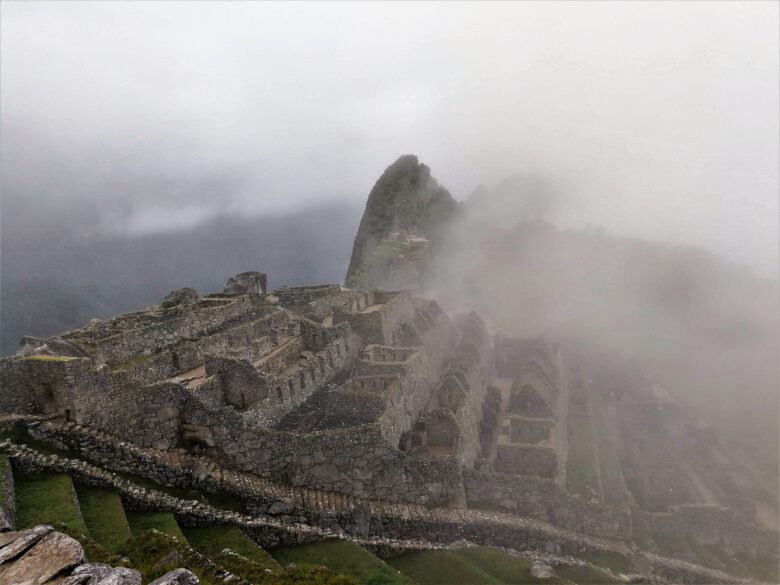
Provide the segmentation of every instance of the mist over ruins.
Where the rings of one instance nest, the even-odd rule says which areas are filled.
[[[484,99],[506,115],[476,114],[458,100],[474,97],[446,75],[449,57],[442,61],[417,26],[454,51],[481,40],[453,71],[467,80],[483,80],[492,67],[513,99],[524,94],[504,65],[525,62],[504,49],[540,51],[528,75],[578,75],[572,61],[545,53],[521,17],[544,23],[592,23],[608,40],[585,36],[591,66],[636,79],[659,74],[686,100],[678,74],[719,73],[741,57],[777,82],[777,38],[751,35],[738,25],[722,39],[731,57],[721,62],[719,53],[698,53],[715,41],[702,24],[726,26],[709,4],[690,11],[627,3],[626,5],[565,4],[579,16],[563,17],[562,4],[196,7],[181,20],[150,24],[149,14],[184,16],[149,2],[148,14],[128,5],[26,9],[3,1],[3,358],[0,358],[0,585],[778,583],[778,279],[755,249],[767,234],[777,240],[776,224],[760,223],[777,192],[777,135],[769,142],[763,129],[739,147],[754,148],[752,167],[738,160],[704,180],[683,170],[701,158],[723,161],[724,150],[666,162],[669,178],[652,172],[653,131],[617,149],[573,138],[569,147],[582,162],[627,160],[620,157],[633,147],[649,198],[634,193],[640,179],[612,183],[556,163],[529,163],[538,152],[568,151],[543,139],[513,151],[514,128],[533,129],[532,116],[499,107],[502,89],[485,90]],[[363,81],[349,87],[351,66],[331,63],[345,46],[401,60],[400,80],[418,79],[411,63],[437,64],[446,98],[434,110],[403,82],[391,101],[358,99],[314,158],[319,123],[306,117],[306,141],[286,133],[263,172],[240,170],[260,109],[229,125],[254,85],[232,94],[233,70],[248,52],[220,53],[234,46],[276,56],[280,85],[288,62],[341,84],[334,94],[321,94],[335,113]],[[34,123],[53,107],[39,97],[52,79],[43,80],[23,66],[33,49],[50,56],[53,79],[64,72],[79,77],[73,56],[83,53],[87,69],[101,61],[95,47],[157,47],[160,62],[174,62],[178,82],[187,85],[187,66],[224,81],[218,106],[205,84],[188,93],[153,76],[159,63],[143,64],[158,91],[135,122],[166,127],[151,106],[181,90],[177,107],[219,111],[219,124],[199,127],[209,146],[168,151],[141,127],[111,139],[123,145],[117,159],[104,142],[106,128],[125,128],[114,106],[79,93],[77,102],[93,103],[94,135],[86,117],[53,116],[65,131],[52,137]],[[605,24],[613,17],[642,38],[647,23],[681,30],[680,59],[692,69],[668,72],[663,48],[649,40],[648,49],[624,61],[599,47],[634,46]],[[357,126],[397,102],[393,123],[417,120],[410,132],[392,125],[376,130],[388,143],[366,155]],[[411,59],[365,37],[376,17],[421,52]],[[778,24],[778,7],[729,5],[730,18]],[[294,119],[314,111],[331,122],[293,72]],[[160,44],[105,37],[138,21],[159,34]],[[681,185],[699,179],[722,197],[711,209]],[[738,204],[717,191],[729,182],[757,187]],[[649,120],[668,120],[677,109],[662,114],[638,101],[629,114]],[[338,13],[345,39],[324,30],[317,19]],[[312,195],[359,184],[360,199]],[[121,100],[112,83],[128,74],[87,82]],[[288,26],[313,35],[289,52]],[[506,139],[493,151],[480,142],[480,131]],[[298,63],[300,46],[329,48]],[[202,65],[166,51],[204,52]],[[438,146],[426,139],[440,121],[446,129]],[[29,34],[37,25],[52,33],[42,42]],[[709,238],[711,226],[727,225],[734,231]],[[210,30],[213,45],[186,36]],[[467,115],[437,118],[451,104]],[[91,29],[82,46],[70,36]]]

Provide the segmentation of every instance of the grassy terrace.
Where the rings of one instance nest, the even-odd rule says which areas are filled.
[[[157,356],[158,354],[151,353],[153,354],[141,354],[133,356],[124,361],[110,364],[109,367],[111,372],[117,372],[126,370],[142,364]]]
[[[118,493],[111,490],[77,486],[76,490],[81,510],[82,516],[92,538],[107,549],[111,551],[115,551],[132,536],[125,513],[121,499]]]
[[[531,561],[526,558],[512,555],[498,548],[478,546],[461,549],[453,552],[454,555],[468,562],[478,569],[484,572],[494,581],[501,584],[520,583],[549,583],[554,584],[561,583],[561,579],[553,578],[545,580],[536,579],[531,573]]]
[[[406,576],[401,574],[391,566],[356,544],[351,542],[333,539],[292,547],[280,547],[269,551],[280,565],[286,566],[292,563],[306,563],[316,565],[323,565],[335,572],[349,575],[355,578],[363,585],[413,585],[414,581]]]
[[[178,524],[174,516],[171,512],[131,512],[127,514],[127,520],[132,534],[136,536],[148,530],[153,529],[178,539],[185,544],[187,541]]]
[[[182,529],[187,540],[194,549],[212,559],[219,557],[226,548],[265,568],[278,570],[281,566],[266,551],[261,548],[238,527],[230,525],[219,525],[208,527],[186,528]]]
[[[388,561],[391,565],[417,582],[421,585],[473,585],[477,584],[496,585],[502,583],[489,573],[473,564],[452,551],[443,550],[439,551],[432,550],[409,553]]]
[[[558,575],[567,581],[581,585],[603,585],[617,583],[622,583],[622,581],[611,577],[605,572],[586,566],[568,566],[570,567],[561,568],[556,571]]]
[[[357,581],[345,575],[339,575],[322,567],[300,565],[285,571],[279,570],[271,570],[243,556],[234,554],[221,554],[212,560],[191,548],[183,541],[174,539],[169,535],[153,531],[148,531],[140,533],[122,546],[120,552],[128,558],[132,566],[141,572],[144,583],[148,583],[176,567],[185,566],[199,577],[201,585],[209,585],[224,584],[224,580],[218,576],[220,570],[225,570],[251,583],[266,585],[357,585]],[[172,559],[167,564],[164,559]],[[176,554],[171,556],[173,550]]]
[[[545,583],[551,585],[586,584],[608,584],[620,582],[599,569],[586,566],[573,566],[556,569],[557,576],[547,579],[537,579],[531,573],[531,561],[525,557],[512,555],[505,551],[492,547],[475,546],[456,550],[435,550],[410,553],[388,561],[395,567],[415,580],[421,585],[527,585]],[[628,559],[593,559],[622,566]]]
[[[742,564],[753,576],[771,583],[780,583],[780,567],[778,567],[777,561],[773,559],[751,559],[739,556],[736,560]]]
[[[585,495],[600,494],[600,488],[596,468],[597,463],[595,453],[593,432],[587,406],[587,397],[583,395],[572,395],[568,423],[569,438],[567,442],[569,446],[567,464],[567,489],[571,492]]]
[[[84,534],[89,534],[81,514],[71,478],[65,474],[46,473],[37,475],[31,474],[15,473],[14,477],[16,497],[16,519],[17,529],[29,528],[42,524],[48,524],[61,523],[71,529]]]
[[[548,579],[537,579],[531,573],[531,561],[527,558],[512,555],[498,548],[477,546],[456,550],[435,550],[410,553],[389,561],[394,566],[417,581],[421,585],[519,585],[545,583],[551,585],[563,585],[571,582],[558,576]],[[603,577],[607,576],[598,572]]]
[[[582,554],[582,558],[600,567],[606,568],[618,573],[627,573],[631,572],[631,561],[625,556],[615,552],[605,551],[600,551]]]

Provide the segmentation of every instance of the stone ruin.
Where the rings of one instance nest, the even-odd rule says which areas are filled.
[[[422,198],[414,216],[376,196],[368,202],[383,221],[362,221],[346,287],[335,283],[268,290],[266,274],[248,271],[229,278],[222,292],[203,295],[188,287],[170,292],[157,307],[104,320],[46,339],[23,337],[17,356],[0,359],[0,430],[20,425],[36,440],[70,448],[90,463],[52,458],[6,440],[0,445],[22,469],[63,471],[86,483],[114,489],[143,509],[166,509],[194,525],[229,522],[240,526],[263,546],[321,538],[335,530],[379,549],[461,540],[568,555],[608,550],[635,556],[637,545],[646,549],[642,563],[671,582],[731,582],[728,576],[655,556],[652,535],[719,547],[731,554],[776,559],[777,532],[757,523],[751,492],[730,483],[726,451],[691,414],[623,364],[580,345],[510,337],[496,333],[474,312],[449,316],[437,302],[401,289],[422,290],[420,275],[430,263],[437,231],[419,220],[442,205],[453,216],[451,198],[413,158],[403,157],[374,187],[379,196],[401,184],[405,199]],[[166,484],[239,498],[255,516],[195,508],[170,496],[141,493],[113,472],[126,471]],[[681,561],[698,562],[684,551],[673,551]],[[0,514],[0,532],[14,523]],[[12,510],[9,495],[0,510]],[[370,231],[381,222],[388,230]]]
[[[200,296],[189,288],[172,292],[160,306],[100,321],[46,340],[23,340],[19,355],[0,360],[0,411],[25,422],[40,436],[79,448],[87,457],[111,455],[101,463],[123,461],[122,466],[167,482],[182,472],[184,485],[197,485],[207,477],[191,470],[218,468],[272,482],[293,494],[263,509],[287,515],[298,490],[314,490],[330,503],[349,498],[447,510],[487,510],[535,518],[586,536],[629,542],[640,527],[653,522],[666,528],[684,516],[699,531],[713,534],[736,549],[757,552],[771,547],[772,537],[740,520],[740,541],[728,537],[736,525],[734,516],[720,508],[633,510],[629,502],[598,495],[588,498],[567,492],[571,394],[579,387],[580,370],[568,365],[562,347],[539,339],[518,339],[493,334],[474,312],[450,317],[434,302],[403,292],[345,288],[337,284],[282,288],[264,295],[265,277],[244,275],[229,279],[224,292]],[[201,462],[189,471],[151,470],[135,460],[159,455],[180,462],[191,456]],[[100,446],[83,442],[84,433],[102,437]],[[301,507],[306,508],[307,496],[300,495]],[[129,456],[123,445],[136,448]]]

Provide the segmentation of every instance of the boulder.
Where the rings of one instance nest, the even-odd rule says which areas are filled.
[[[23,583],[27,585],[36,585],[41,584],[85,562],[86,558],[82,547],[76,540],[64,534],[57,532],[52,532],[50,527],[43,527],[48,528],[50,532],[40,539],[20,557],[13,561],[0,565],[0,583]]]
[[[61,582],[57,582],[57,585],[141,585],[141,576],[139,572],[135,570],[122,567],[115,568],[108,565],[97,563],[87,563],[74,569],[70,577],[64,578]]]
[[[149,585],[199,585],[199,579],[191,572],[185,569],[180,568],[170,572],[151,582]]]
[[[9,542],[0,549],[0,565],[16,558],[26,551],[45,536],[54,531],[51,526],[42,525],[29,530],[13,533],[8,533],[16,536]]]
[[[201,297],[195,289],[185,287],[171,291],[164,299],[161,306],[164,308],[168,308],[180,305],[185,305],[197,302]]]
[[[544,562],[538,560],[533,563],[531,569],[531,573],[534,578],[546,580],[555,577],[555,573],[551,566],[544,563]]]
[[[141,576],[139,572],[135,570],[122,567],[112,568],[110,573],[109,573],[96,582],[89,581],[86,585],[141,585]]]
[[[224,293],[229,294],[253,294],[264,295],[267,287],[267,274],[259,272],[244,272],[229,278],[224,288]]]

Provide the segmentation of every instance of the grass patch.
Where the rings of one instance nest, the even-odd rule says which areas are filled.
[[[632,566],[629,558],[619,553],[608,551],[599,551],[597,552],[590,552],[582,554],[581,558],[590,562],[595,565],[620,573],[628,573],[632,572]]]
[[[91,536],[99,543],[110,551],[115,551],[132,536],[119,494],[111,490],[81,486],[77,486],[76,490],[81,510],[82,516]]]
[[[335,539],[329,539],[318,542],[291,547],[281,547],[268,551],[280,565],[285,566],[291,563],[305,563],[326,566],[334,572],[353,576],[363,585],[412,585],[413,581],[398,572],[391,566],[356,544],[351,542]]]
[[[70,476],[63,474],[48,473],[36,474],[27,474],[14,472],[14,478],[16,497],[16,521],[18,529],[30,528],[42,524],[49,524],[60,523],[83,534],[89,534],[79,509],[74,488]]]
[[[562,578],[577,584],[578,585],[603,585],[623,582],[612,577],[603,571],[599,569],[588,566],[571,565],[573,566],[560,567],[556,568],[556,573]]]
[[[689,546],[685,538],[680,535],[669,533],[655,533],[653,538],[662,554],[664,555],[687,560],[695,561],[696,556]]]
[[[502,585],[502,581],[475,565],[468,559],[455,552],[447,550],[430,550],[410,553],[388,560],[391,565],[421,585]]]
[[[229,525],[217,525],[209,527],[186,528],[182,529],[187,540],[195,550],[213,559],[220,555],[224,549],[228,548],[253,562],[266,568],[279,569],[279,564],[266,551],[261,548],[237,526]]]
[[[154,529],[167,535],[175,537],[184,543],[188,542],[187,541],[178,524],[174,516],[171,512],[132,512],[127,515],[127,520],[132,534],[136,536],[146,531]]]
[[[686,542],[695,555],[699,563],[704,566],[726,572],[727,568],[722,562],[712,551],[700,544],[694,539],[686,536]]]
[[[147,531],[139,534],[123,545],[119,551],[130,560],[132,566],[140,572],[145,583],[157,578],[176,567],[186,567],[198,577],[202,585],[222,585],[225,581],[218,576],[220,570],[226,570],[252,583],[267,585],[358,585],[356,580],[343,575],[338,575],[324,568],[305,565],[296,567],[286,571],[272,571],[236,554],[218,556],[217,561],[212,561],[183,542],[157,531]],[[162,558],[173,556],[170,563],[161,563]]]
[[[450,551],[492,577],[498,582],[504,584],[530,584],[545,583],[551,585],[563,583],[563,581],[555,577],[543,580],[535,578],[531,573],[532,562],[524,557],[512,555],[498,548],[481,546],[475,546],[456,550]]]
[[[727,553],[722,547],[715,545],[705,547],[717,557],[726,568],[726,572],[741,577],[751,577],[752,575],[750,571],[738,560]]]
[[[131,357],[124,361],[110,364],[109,367],[111,372],[117,372],[133,368],[142,364],[148,361],[157,355],[153,353],[151,354],[141,354]]]
[[[65,534],[78,541],[82,546],[89,562],[101,563],[113,566],[130,566],[128,561],[124,558],[107,549],[98,542],[81,532],[61,523],[52,523],[54,529]]]
[[[567,489],[573,493],[588,495],[600,493],[595,456],[593,431],[587,409],[586,397],[578,397],[573,399],[568,422],[569,428],[569,449],[567,463]]]
[[[744,556],[737,556],[737,560],[755,577],[771,583],[780,583],[780,568],[777,558],[765,558],[751,559]]]

